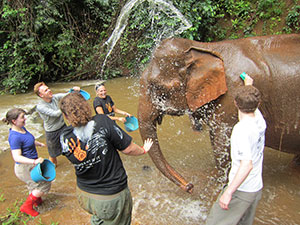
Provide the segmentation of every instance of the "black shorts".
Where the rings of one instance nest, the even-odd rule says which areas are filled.
[[[63,130],[66,126],[67,125],[63,125],[60,129],[55,131],[49,132],[46,131],[46,141],[49,155],[51,156],[49,157],[56,157],[62,154],[62,149],[60,141],[60,136]]]

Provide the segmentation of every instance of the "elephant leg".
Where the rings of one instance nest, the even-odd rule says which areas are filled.
[[[232,128],[225,123],[218,123],[214,120],[210,125],[210,137],[213,150],[217,169],[218,169],[219,179],[220,182],[225,183],[227,179],[227,174],[229,170],[231,165],[230,162],[230,139]]]

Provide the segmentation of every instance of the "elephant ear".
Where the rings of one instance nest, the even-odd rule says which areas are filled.
[[[223,62],[221,58],[217,56],[217,54],[206,50],[192,49],[187,50],[186,64],[187,72],[187,76],[186,97],[189,108],[193,111],[207,103],[218,98],[222,94],[226,93],[227,89]]]

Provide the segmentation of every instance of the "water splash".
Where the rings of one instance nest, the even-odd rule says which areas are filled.
[[[189,22],[173,4],[164,0],[132,0],[128,2],[127,2],[122,9],[120,15],[117,20],[117,22],[115,28],[113,32],[109,38],[105,43],[105,45],[109,46],[109,49],[107,53],[104,61],[102,65],[101,74],[102,75],[103,74],[106,63],[113,49],[117,42],[120,38],[128,23],[129,16],[132,10],[135,5],[138,5],[146,1],[158,5],[160,10],[163,10],[163,8],[169,9],[172,13],[176,15],[175,19],[176,18],[177,18],[182,22],[182,26],[165,37],[165,38],[180,34],[181,33],[185,30],[189,29],[192,25]],[[161,34],[159,38],[163,38]],[[169,16],[171,17],[171,13]]]

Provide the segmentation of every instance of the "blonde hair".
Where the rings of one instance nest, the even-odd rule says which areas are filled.
[[[41,97],[40,96],[39,93],[40,95],[39,89],[41,86],[45,86],[46,84],[44,82],[40,82],[34,85],[34,92],[37,96]]]

